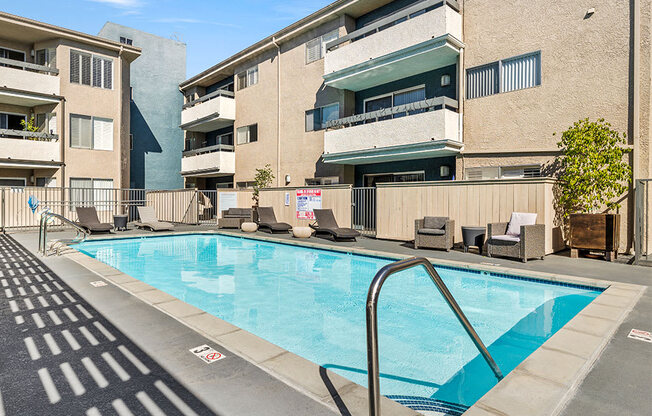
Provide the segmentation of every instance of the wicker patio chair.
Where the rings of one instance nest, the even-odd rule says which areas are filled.
[[[415,232],[414,249],[427,248],[442,249],[448,251],[453,247],[454,243],[455,221],[445,217],[431,217],[427,216],[422,219],[415,220]]]
[[[532,258],[538,258],[543,259],[545,255],[545,224],[535,224],[536,220],[536,214],[513,213],[510,222],[492,223],[488,224],[487,229],[487,254],[489,257],[496,256],[501,256],[517,258],[524,262]]]

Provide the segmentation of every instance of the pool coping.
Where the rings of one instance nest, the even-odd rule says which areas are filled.
[[[465,416],[486,416],[557,415],[562,411],[613,335],[645,291],[645,286],[580,277],[531,271],[484,264],[467,264],[456,261],[428,258],[433,264],[490,273],[517,276],[540,281],[593,287],[604,291],[466,411]],[[344,407],[353,415],[367,415],[367,389],[337,374],[229,323],[205,312],[87,255],[75,249],[62,254],[103,278],[247,360],[290,386],[337,411]],[[413,256],[388,252],[313,243],[308,240],[286,240],[258,234],[245,234],[220,230],[202,230],[186,232],[169,232],[125,236],[113,235],[92,238],[87,241],[207,234],[218,234],[245,239],[250,239],[331,251],[394,259],[405,259]],[[381,407],[395,415],[415,415],[420,414],[384,397]]]

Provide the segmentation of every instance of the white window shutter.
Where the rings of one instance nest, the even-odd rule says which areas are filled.
[[[540,52],[520,57],[503,61],[501,70],[502,92],[507,92],[522,89],[529,88],[540,85]]]
[[[320,38],[316,38],[306,43],[306,63],[310,63],[317,60],[321,58],[321,43]]]

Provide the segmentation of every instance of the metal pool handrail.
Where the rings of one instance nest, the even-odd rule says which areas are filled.
[[[80,226],[67,218],[61,215],[51,212],[46,212],[41,215],[39,230],[39,247],[38,251],[42,253],[44,256],[47,255],[46,251],[47,229],[47,222],[49,218],[53,217],[58,219],[70,225],[75,229],[77,234],[73,240],[73,243],[82,242],[86,240],[90,233]]]
[[[373,279],[369,289],[366,307],[368,377],[369,401],[369,416],[380,416],[379,364],[378,350],[377,305],[380,292],[382,286],[389,276],[395,273],[420,265],[424,266],[432,281],[436,286],[457,318],[464,328],[485,360],[489,365],[499,381],[503,378],[502,372],[464,314],[460,307],[433,266],[427,259],[414,257],[389,264],[380,269]]]

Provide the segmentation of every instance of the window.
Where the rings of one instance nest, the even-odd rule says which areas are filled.
[[[26,116],[22,114],[6,113],[0,113],[0,129],[19,130],[23,130],[23,126],[21,125],[21,121],[26,121]]]
[[[57,183],[56,178],[52,177],[37,177],[36,180],[36,186],[39,187],[47,187],[52,188],[57,187]]]
[[[112,210],[114,204],[113,179],[107,179],[75,178],[70,178],[70,202],[73,207],[84,206],[95,206],[98,211],[107,211]]]
[[[74,148],[79,148],[101,150],[113,150],[113,120],[81,115],[72,114],[70,118],[70,134],[71,142],[70,146]]]
[[[133,150],[134,148],[133,134],[129,134],[129,140],[130,146],[130,150]]]
[[[45,49],[40,49],[35,52],[35,64],[46,66],[50,68],[56,68],[56,48],[47,48]]]
[[[113,61],[112,59],[84,53],[76,51],[71,51],[70,55],[71,59],[70,66],[70,82],[85,85],[90,85],[101,88],[112,89],[112,67]]]
[[[339,118],[339,103],[335,103],[327,106],[321,107],[306,111],[305,118],[306,126],[306,132],[325,129],[327,121],[336,120]]]
[[[319,60],[326,54],[326,45],[330,42],[339,38],[339,33],[338,28],[319,37],[306,42],[306,64]]]
[[[236,183],[236,187],[239,189],[243,189],[254,188],[252,187],[256,184],[255,183],[254,181],[241,181],[243,182],[238,182]]]
[[[537,165],[532,166],[519,166],[515,167],[511,166],[495,167],[487,167],[465,168],[465,179],[470,180],[482,180],[501,179],[524,178],[528,178],[541,177],[541,167]]]
[[[133,45],[133,40],[129,38],[124,37],[120,37],[120,43],[128,45]]]
[[[398,182],[410,182],[425,181],[425,171],[416,171],[412,172],[399,172],[393,173],[371,174],[367,174],[363,175],[365,187],[375,187],[377,183]]]
[[[426,93],[425,86],[421,86],[417,87],[398,91],[385,95],[364,100],[364,111],[365,113],[387,109],[394,107],[408,104],[425,100],[426,98]],[[378,120],[383,120],[405,116],[405,112],[379,117]],[[420,111],[414,111],[411,113],[416,113]],[[368,122],[372,122],[376,120],[371,120]]]
[[[257,124],[241,127],[237,129],[237,143],[238,145],[257,141]]]
[[[467,99],[478,98],[503,92],[506,92],[529,88],[541,85],[541,51],[506,59],[467,70]]]
[[[238,74],[238,89],[241,90],[245,88],[249,87],[258,83],[258,66],[256,65]]]
[[[0,58],[4,58],[24,62],[25,60],[25,52],[6,48],[0,48]],[[0,64],[0,67],[6,67],[18,69],[22,69],[22,67],[5,64]]]
[[[0,178],[0,187],[25,187],[26,185],[26,179],[24,178]]]
[[[57,126],[56,113],[40,113],[35,115],[35,122],[39,132],[43,132],[51,134],[56,134],[57,130]]]

